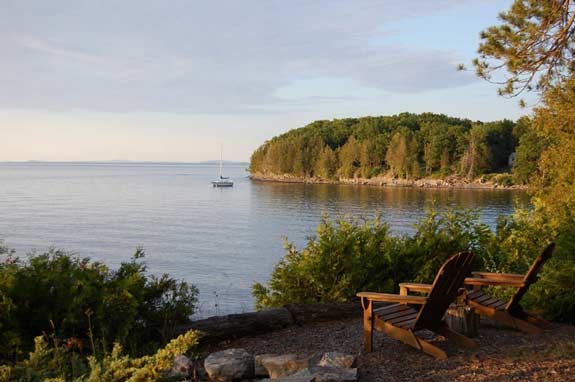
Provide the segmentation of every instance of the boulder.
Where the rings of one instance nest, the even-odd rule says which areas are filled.
[[[329,352],[324,354],[320,361],[319,360],[318,366],[329,366],[347,368],[351,368],[355,361],[355,356],[338,352]]]
[[[204,365],[205,369],[212,381],[217,382],[230,382],[236,380],[253,378],[254,374],[254,357],[244,349],[230,349],[210,354],[205,360]]]
[[[261,355],[256,355],[254,358],[254,373],[256,377],[269,377],[269,374],[267,370],[262,364],[262,359],[264,358],[278,356],[275,354],[263,354]]]
[[[300,358],[294,354],[289,354],[285,355],[264,356],[260,358],[260,362],[267,371],[271,379],[289,376],[299,371],[309,367],[310,363],[308,358]]]
[[[192,375],[194,366],[193,362],[189,358],[184,355],[180,355],[175,358],[172,367],[169,372],[169,375],[173,377],[188,377]]]

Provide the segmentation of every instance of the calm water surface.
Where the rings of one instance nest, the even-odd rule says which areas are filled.
[[[425,206],[435,201],[439,210],[454,206],[480,208],[483,222],[493,226],[498,215],[512,213],[515,203],[526,204],[529,198],[521,192],[505,190],[431,190],[354,186],[289,184],[254,182],[249,180],[244,166],[228,166],[224,172],[235,180],[235,187],[230,189],[214,189],[209,182],[217,175],[217,166],[192,164],[109,164],[0,163],[0,238],[20,254],[56,247],[104,261],[114,267],[127,260],[139,245],[145,248],[150,273],[167,273],[196,285],[200,291],[199,316],[254,310],[250,289],[254,281],[265,282],[275,264],[283,255],[283,240],[286,236],[300,247],[313,232],[323,213],[339,214],[372,215],[379,210],[396,233],[410,232],[415,221],[424,214]]]

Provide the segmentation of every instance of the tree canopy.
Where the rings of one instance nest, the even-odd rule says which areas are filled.
[[[455,174],[473,178],[486,173],[509,170],[509,157],[515,150],[520,137],[515,133],[524,133],[528,126],[517,130],[514,122],[507,120],[486,123],[451,117],[440,114],[427,113],[419,114],[403,113],[391,116],[340,119],[329,121],[316,121],[302,128],[292,130],[266,142],[254,152],[251,159],[250,170],[253,174],[274,175],[288,175],[329,179],[369,178],[387,173],[400,178],[414,179],[424,176],[444,176]]]
[[[509,76],[499,94],[515,95],[525,90],[538,89],[541,93],[542,104],[535,109],[532,122],[520,121],[515,135],[520,135],[515,176],[518,180],[531,183],[540,207],[553,217],[556,226],[566,227],[575,222],[575,27],[575,2],[571,0],[515,0],[510,9],[500,14],[501,24],[487,29],[481,34],[482,42],[479,47],[480,57],[474,60],[478,75],[489,80],[494,73],[504,71]]]
[[[526,90],[536,89],[543,91],[572,75],[575,70],[574,56],[575,48],[575,3],[571,0],[516,0],[508,11],[500,13],[499,17],[502,23],[491,27],[481,33],[482,41],[478,50],[479,56],[474,62],[476,73],[483,78],[500,84],[499,93],[506,96],[515,96]]]

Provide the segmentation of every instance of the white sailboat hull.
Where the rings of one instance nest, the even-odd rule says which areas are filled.
[[[234,184],[233,181],[229,180],[216,180],[218,181],[213,181],[211,182],[214,188],[215,187],[233,187]]]

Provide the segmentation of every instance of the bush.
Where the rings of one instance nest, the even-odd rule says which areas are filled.
[[[100,359],[94,356],[84,357],[76,348],[60,345],[57,341],[51,342],[44,336],[35,337],[35,350],[29,354],[29,358],[13,366],[0,366],[0,382],[62,382],[66,381],[75,382],[138,382],[142,381],[153,382],[161,380],[165,380],[176,356],[186,353],[197,345],[199,336],[197,332],[190,331],[172,340],[165,348],[157,351],[154,355],[132,358],[123,354],[123,349],[118,343],[114,344],[112,352],[105,355]]]
[[[489,241],[491,234],[487,226],[477,223],[477,215],[471,211],[453,210],[441,216],[431,210],[417,226],[415,235],[394,236],[390,233],[388,225],[382,222],[379,216],[372,220],[354,219],[350,217],[333,221],[324,216],[317,230],[317,236],[311,237],[303,251],[298,251],[293,244],[286,243],[287,254],[274,269],[268,287],[256,282],[252,288],[257,308],[275,307],[290,303],[333,302],[351,300],[359,290],[386,292],[396,292],[398,283],[404,281],[432,282],[440,265],[455,252],[470,250],[480,251],[485,241]]]
[[[545,235],[552,234],[557,245],[554,252],[553,256],[544,267],[544,271],[540,276],[538,281],[534,284],[526,298],[526,303],[530,308],[540,311],[548,318],[555,321],[570,322],[575,322],[575,219],[570,220],[564,219],[558,227],[552,220],[556,215],[549,217],[541,213],[533,213],[530,217],[530,225],[540,226]],[[528,230],[524,236],[534,237]]]
[[[175,326],[189,323],[196,301],[197,291],[195,287],[163,275],[159,277],[146,275],[146,265],[141,261],[145,253],[139,248],[129,262],[122,263],[116,271],[111,270],[103,264],[69,254],[59,250],[50,250],[46,253],[30,255],[25,261],[16,257],[13,252],[3,247],[0,254],[0,357],[6,359],[17,357],[22,352],[32,348],[34,337],[47,332],[62,340],[74,339],[97,355],[106,352],[114,342],[119,342],[132,354],[142,354],[156,349],[173,337]]]
[[[253,285],[253,293],[256,299],[256,307],[260,309],[265,307],[280,306],[286,303],[303,303],[345,301],[352,297],[357,291],[358,286],[369,288],[379,287],[386,291],[393,291],[395,282],[405,275],[398,272],[406,267],[401,264],[404,260],[396,249],[397,240],[390,235],[388,225],[381,222],[379,218],[361,223],[350,218],[332,221],[325,215],[317,230],[317,237],[309,238],[308,243],[303,252],[298,251],[293,244],[286,242],[286,257],[275,267],[268,287],[258,283]],[[385,285],[381,285],[382,279]]]
[[[546,317],[558,321],[575,322],[575,222],[563,224],[560,229],[553,228],[552,219],[541,212],[537,207],[532,210],[519,210],[511,217],[500,216],[495,232],[478,221],[477,212],[467,210],[452,210],[440,215],[432,209],[415,225],[416,231],[413,235],[394,236],[390,234],[389,227],[378,217],[371,221],[346,218],[334,221],[325,216],[318,228],[316,236],[309,239],[306,247],[299,252],[293,244],[286,244],[287,254],[274,269],[267,285],[253,284],[253,292],[258,309],[275,307],[290,303],[329,302],[353,300],[357,291],[397,292],[399,281],[431,282],[443,262],[452,255],[460,251],[471,250],[476,254],[475,270],[509,273],[525,273],[535,259],[550,241],[556,241],[557,245],[554,255],[540,274],[540,280],[533,285],[522,301],[524,308],[540,312]],[[493,288],[490,292],[497,297],[508,298],[516,290],[512,288]]]

